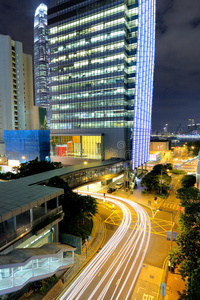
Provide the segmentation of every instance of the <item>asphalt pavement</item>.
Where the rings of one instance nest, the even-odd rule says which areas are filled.
[[[176,269],[173,275],[168,269],[167,251],[162,250],[163,245],[165,245],[166,241],[160,244],[156,237],[152,238],[152,248],[150,251],[149,258],[145,259],[138,277],[131,300],[158,300],[162,299],[169,300],[177,300],[184,291],[185,287],[185,283]],[[92,239],[87,248],[84,247],[81,255],[75,255],[75,266],[63,274],[60,274],[60,279],[56,285],[49,291],[49,293],[41,298],[38,298],[39,295],[33,295],[29,297],[26,297],[26,299],[36,300],[37,299],[51,300],[56,299],[62,290],[66,289],[73,280],[81,271],[93,257],[101,247],[106,239],[106,228],[101,219],[95,217],[95,228],[93,232]],[[141,193],[142,189],[138,183],[137,189],[135,189],[133,195],[121,189],[113,194],[130,199],[144,206],[152,211],[156,211],[162,204],[163,200],[161,199],[155,202],[153,197],[147,195],[143,196]],[[166,287],[162,292],[167,296],[163,297],[161,294],[161,282]],[[100,191],[105,193],[105,189]]]

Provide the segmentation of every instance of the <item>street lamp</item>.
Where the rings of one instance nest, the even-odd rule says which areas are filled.
[[[162,211],[166,212],[171,213],[171,245],[170,249],[172,250],[172,246],[173,236],[173,211],[169,211],[161,209],[157,209],[157,211]]]

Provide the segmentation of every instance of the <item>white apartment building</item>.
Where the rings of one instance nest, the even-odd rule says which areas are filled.
[[[34,116],[33,85],[32,56],[28,54],[23,54],[23,46],[21,42],[12,40],[10,36],[0,34],[0,156],[5,154],[4,138],[3,131],[6,130],[23,130],[36,129],[34,125]]]

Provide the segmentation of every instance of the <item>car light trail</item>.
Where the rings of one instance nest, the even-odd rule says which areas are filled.
[[[145,210],[137,204],[127,199],[110,195],[106,195],[106,200],[116,205],[122,210],[123,214],[122,220],[120,225],[108,242],[68,288],[56,299],[65,300],[80,299],[97,300],[108,299],[108,292],[110,300],[125,299],[129,299],[138,276],[145,256],[148,248],[151,230],[151,226],[149,217]],[[76,191],[81,194],[88,194],[99,199],[104,200],[104,195],[97,193]],[[130,229],[132,222],[131,210],[133,209],[137,213],[138,217],[133,229]],[[116,257],[112,257],[116,250]]]

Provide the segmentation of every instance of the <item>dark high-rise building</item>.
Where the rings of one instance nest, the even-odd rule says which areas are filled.
[[[37,8],[35,12],[34,23],[34,75],[35,97],[35,105],[41,107],[46,108],[47,114],[46,123],[48,128],[50,126],[49,107],[50,107],[49,102],[49,67],[48,42],[48,37],[47,14],[47,6],[42,3]]]
[[[153,82],[155,41],[155,14],[156,0],[90,0],[86,1],[74,0],[59,0],[52,3],[49,8],[48,13],[50,60],[51,134],[51,154],[52,160],[58,160],[68,164],[72,158],[91,159],[107,159],[111,157],[120,157],[132,160],[134,169],[148,161],[150,140]]]

